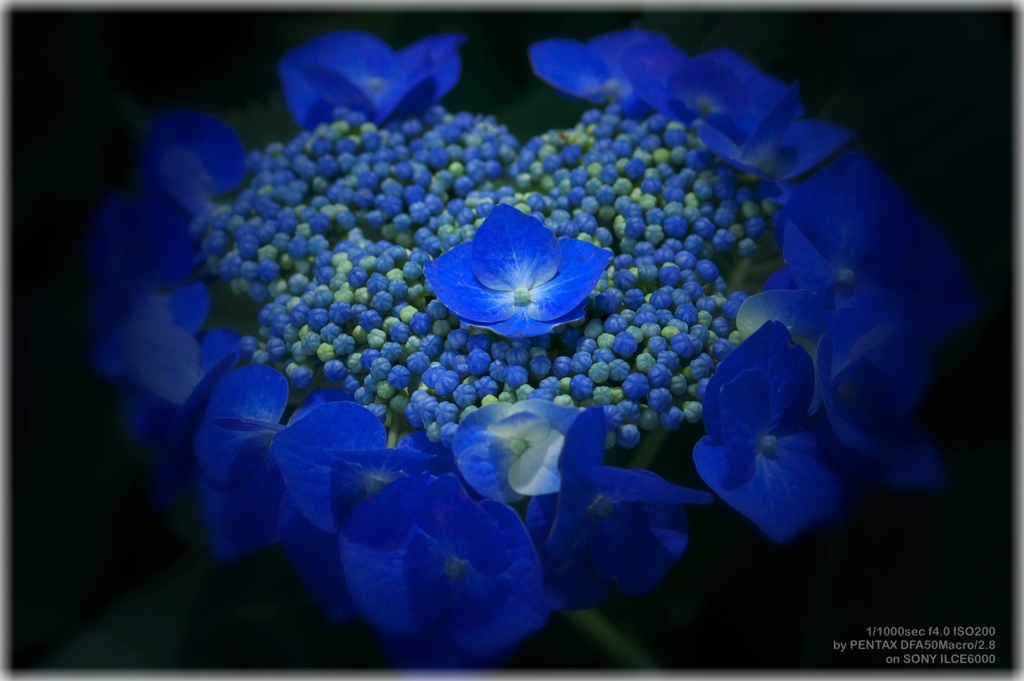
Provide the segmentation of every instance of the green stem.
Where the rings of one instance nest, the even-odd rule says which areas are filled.
[[[400,428],[397,423],[392,423],[392,424],[388,431],[387,446],[388,449],[394,448],[398,441]]]
[[[658,666],[653,656],[631,640],[595,609],[579,611],[567,611],[561,613],[570,623],[590,637],[612,657],[627,666],[635,668],[653,668]]]

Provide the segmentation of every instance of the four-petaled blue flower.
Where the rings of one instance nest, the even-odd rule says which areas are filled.
[[[557,492],[560,486],[558,459],[563,449],[565,434],[581,410],[541,400],[526,400],[511,404],[499,402],[477,409],[462,420],[452,443],[452,450],[459,470],[470,485],[483,496],[510,503],[523,497]]]
[[[517,513],[508,506],[487,498],[476,504],[451,473],[436,477],[426,474],[397,479],[371,499],[354,508],[341,534],[340,545],[349,592],[360,611],[375,626],[398,637],[413,634],[432,643],[434,657],[448,657],[441,660],[417,659],[418,664],[470,664],[506,651],[521,638],[545,625],[548,615],[537,554]]]
[[[308,129],[332,120],[334,107],[343,107],[362,112],[378,125],[396,111],[419,112],[434,104],[457,83],[462,68],[457,48],[466,38],[459,34],[444,34],[429,37],[396,52],[378,38],[360,31],[342,31],[320,36],[288,52],[277,66],[288,106],[297,123]]]
[[[210,198],[234,190],[242,181],[245,171],[245,150],[241,140],[231,127],[219,119],[209,115],[187,110],[176,110],[164,113],[153,125],[141,154],[139,173],[143,188],[148,195],[164,199],[180,208],[186,216],[207,216],[211,211]]]
[[[642,595],[660,584],[668,570],[682,554],[688,542],[687,520],[682,503],[712,503],[711,494],[672,485],[656,474],[643,470],[628,470],[602,465],[605,448],[604,409],[596,407],[586,410],[574,420],[567,433],[559,467],[561,471],[560,493],[533,497],[528,508],[527,525],[542,557],[548,606],[558,610],[574,610],[592,607],[602,600],[613,582],[628,595]]]
[[[424,266],[423,271],[438,297],[464,324],[486,328],[501,335],[513,337],[528,337],[550,333],[556,326],[583,318],[588,297],[610,261],[611,252],[581,240],[564,237],[559,238],[541,222],[506,204],[497,204],[479,227],[471,241],[459,245]]]
[[[817,119],[794,119],[799,105],[799,86],[794,83],[765,115],[749,135],[734,139],[711,124],[701,126],[698,131],[701,140],[721,158],[739,170],[751,173],[774,182],[782,196],[788,197],[789,187],[788,182],[818,165],[851,139],[851,133],[845,129]]]
[[[779,321],[768,321],[720,363],[706,389],[703,416],[708,433],[694,448],[694,459],[699,475],[722,499],[753,521],[767,536],[778,542],[787,542],[801,531],[832,518],[840,506],[842,486],[835,466],[818,437],[814,424],[807,419],[814,396],[814,370],[812,360],[804,348],[794,343],[786,327]]]
[[[669,41],[659,34],[639,29],[629,29],[596,37],[584,43],[565,39],[549,39],[532,44],[528,51],[531,64],[535,74],[560,92],[583,99],[594,104],[618,102],[628,116],[639,116],[651,108],[636,96],[621,63],[623,54],[629,49],[641,44],[670,45]]]
[[[945,482],[945,472],[934,446],[916,423],[913,415],[927,388],[928,354],[921,351],[910,324],[900,314],[874,309],[843,308],[829,315],[827,332],[819,342],[818,368],[825,418],[820,421],[818,433],[834,458],[857,476],[901,489],[936,489]]]

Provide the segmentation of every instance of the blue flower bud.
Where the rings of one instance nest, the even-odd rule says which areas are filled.
[[[626,449],[631,449],[639,443],[640,437],[639,429],[634,424],[623,424],[616,432],[616,443],[620,446]]]
[[[515,365],[505,367],[504,375],[505,383],[512,388],[517,388],[527,382],[528,378],[528,372],[526,367]]]

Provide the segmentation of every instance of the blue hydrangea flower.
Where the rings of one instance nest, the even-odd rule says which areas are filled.
[[[788,197],[790,181],[821,163],[849,141],[852,135],[845,129],[817,119],[794,119],[795,113],[800,105],[798,84],[794,84],[786,91],[778,102],[768,111],[749,135],[736,141],[710,124],[702,126],[697,130],[701,140],[721,158],[737,169],[757,175],[778,184],[784,198]]]
[[[534,336],[550,333],[556,326],[582,318],[588,297],[611,259],[611,252],[580,240],[563,237],[559,238],[541,222],[506,204],[498,204],[493,208],[470,241],[459,245],[424,265],[423,271],[438,298],[467,325],[483,327],[505,336]]]
[[[184,110],[167,111],[156,120],[148,136],[141,155],[139,170],[140,181],[147,195],[163,199],[178,207],[188,216],[205,216],[211,212],[210,198],[234,190],[242,181],[245,170],[245,151],[241,140],[230,126],[210,115]]]
[[[94,288],[90,309],[90,353],[93,366],[109,379],[122,382],[127,379],[125,324],[135,318],[159,318],[166,319],[193,334],[198,331],[206,317],[209,296],[205,285],[198,283],[161,292],[182,283],[193,269],[194,249],[185,220],[175,210],[155,199],[131,199],[111,192],[102,201],[90,228],[86,243],[86,267]]]
[[[354,508],[341,534],[340,545],[349,591],[360,612],[379,629],[399,635],[416,633],[433,643],[451,659],[453,653],[467,663],[506,651],[523,637],[545,625],[548,616],[538,557],[521,520],[511,508],[493,500],[472,501],[453,475],[414,475],[394,481],[371,499]]]
[[[869,480],[879,480],[897,488],[933,489],[942,485],[945,478],[943,466],[930,440],[915,423],[913,415],[927,388],[928,368],[927,353],[922,353],[908,324],[898,315],[882,311],[845,308],[829,316],[827,332],[819,342],[818,368],[824,410],[829,419],[820,423],[819,433],[832,455],[851,472]]]
[[[593,38],[585,43],[564,39],[548,39],[532,44],[527,51],[535,74],[560,92],[597,104],[618,102],[627,116],[639,116],[651,108],[636,96],[621,63],[624,52],[637,45],[650,43],[670,46],[669,41],[659,34],[639,29],[628,29]]]
[[[334,621],[343,621],[359,614],[349,594],[339,548],[339,531],[324,531],[322,521],[315,525],[298,506],[295,499],[310,491],[308,487],[287,493],[282,500],[279,521],[281,543],[300,579],[325,614]],[[336,451],[338,473],[334,484],[318,488],[313,492],[345,497],[340,505],[351,502],[352,506],[371,498],[393,479],[446,466],[438,462],[439,446],[423,437],[420,431],[403,439],[395,450],[355,451]],[[289,430],[297,420],[327,401],[347,399],[342,391],[326,389],[313,392],[295,412],[289,422]],[[311,437],[318,426],[338,430],[338,422],[332,418],[333,407],[326,418],[317,417],[299,436],[298,440]],[[349,510],[344,509],[335,515],[336,525],[341,526]],[[308,498],[303,505],[311,508]],[[346,484],[346,480],[357,485]]]
[[[528,508],[527,525],[542,556],[548,605],[557,610],[574,610],[592,607],[602,600],[613,582],[628,595],[639,595],[654,589],[682,554],[688,542],[688,526],[682,503],[711,503],[711,494],[678,487],[645,470],[628,470],[601,465],[604,456],[605,420],[603,408],[596,407],[585,410],[573,423],[566,434],[560,465],[562,482],[560,493],[533,497]]]
[[[907,264],[913,261],[914,240],[917,221],[909,202],[901,190],[867,157],[859,153],[846,153],[833,164],[822,169],[796,188],[787,204],[776,216],[776,237],[782,247],[787,270],[794,287],[815,291],[829,310],[845,307],[906,307],[911,289],[911,271]]]
[[[827,314],[822,305],[820,297],[812,291],[779,289],[762,291],[744,300],[736,314],[736,330],[744,338],[754,335],[767,321],[776,321],[782,323],[790,334],[792,341],[805,349],[814,363],[815,386],[813,399],[808,414],[814,413],[820,405],[821,397],[820,387],[817,377],[817,364],[818,342],[827,329]]]
[[[750,519],[772,540],[784,543],[806,529],[830,519],[839,510],[843,489],[836,469],[807,415],[813,399],[814,371],[811,358],[803,348],[795,344],[782,322],[769,321],[722,361],[707,387],[704,400],[704,420],[708,433],[694,448],[694,460],[701,478],[728,504]]]
[[[279,63],[278,70],[288,107],[296,121],[305,128],[311,129],[324,122],[332,122],[334,107],[344,107],[361,112],[378,124],[397,110],[419,112],[434,104],[457,83],[462,68],[457,48],[466,38],[458,34],[446,34],[429,37],[396,52],[378,38],[360,31],[340,31],[318,37],[287,53]]]
[[[632,48],[623,55],[623,67],[638,97],[666,116],[689,124],[698,119],[712,124],[735,139],[751,134],[765,115],[784,95],[786,88],[780,81],[764,74],[731,49],[719,49],[690,59],[674,46],[656,42],[646,42]],[[802,108],[798,101],[792,116],[802,116]]]
[[[378,417],[370,410],[353,402],[339,401],[321,405],[277,434],[271,443],[271,453],[282,473],[296,505],[313,525],[322,531],[336,534],[354,505],[377,492],[396,477],[425,470],[432,458],[431,454],[411,447],[388,449],[386,432]]]
[[[278,513],[284,491],[283,479],[269,452],[272,437],[285,428],[279,422],[287,405],[289,392],[288,382],[280,372],[264,365],[250,365],[235,370],[218,383],[211,392],[193,442],[200,471],[199,498],[214,556],[221,560],[231,560],[278,540]],[[291,421],[307,412],[297,409]]]
[[[541,400],[525,400],[512,404],[498,402],[476,409],[460,422],[452,444],[456,465],[470,486],[485,497],[509,503],[528,496],[557,492],[560,485],[558,458],[563,449],[565,434],[581,410]]]
[[[204,404],[214,386],[235,366],[239,357],[239,335],[230,329],[214,329],[203,333],[199,340],[191,333],[165,319],[134,320],[125,326],[126,359],[134,388],[129,407],[131,426],[134,433],[155,449],[154,472],[152,478],[152,496],[156,506],[162,506],[176,498],[195,478],[195,464],[192,442]]]

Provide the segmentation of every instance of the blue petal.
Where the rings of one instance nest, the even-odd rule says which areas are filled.
[[[538,557],[522,522],[512,509],[500,503],[484,500],[479,507],[490,520],[490,533],[500,538],[501,552],[507,567],[498,575],[488,577],[472,571],[462,582],[457,582],[449,619],[453,624],[455,642],[463,650],[485,655],[499,652],[545,624],[548,616]]]
[[[790,156],[794,159],[787,169],[782,179],[791,179],[819,165],[852,139],[853,134],[844,128],[816,119],[804,119],[791,122],[782,141],[782,150],[792,150]]]
[[[411,64],[429,64],[430,76],[426,82],[411,88],[402,98],[396,109],[414,113],[422,110],[435,103],[457,83],[461,73],[461,61],[458,50],[459,45],[466,40],[463,34],[442,34],[425,38],[399,51],[396,55],[396,72],[402,73],[412,70]]]
[[[183,329],[171,323],[145,320],[134,320],[126,325],[126,352],[133,375],[143,387],[171,403],[181,406],[203,377],[204,373],[200,365],[200,346],[193,336]]]
[[[783,140],[799,105],[799,85],[794,83],[760,121],[754,130],[744,143],[741,152],[741,160],[745,163],[760,169],[771,177],[788,176],[780,155]]]
[[[360,87],[345,76],[322,65],[316,64],[302,64],[298,68],[301,72],[302,76],[316,91],[320,99],[330,105],[330,108],[343,107],[362,112],[369,116],[376,116],[376,107],[373,101]],[[316,109],[317,121],[310,120],[313,128],[317,123],[329,122],[330,118],[322,119],[321,109]]]
[[[527,215],[507,204],[497,204],[477,230],[471,242],[473,274],[480,283],[489,288],[499,291],[512,291],[521,287],[533,289],[551,279],[558,271],[561,259],[561,252],[554,233],[536,218]]]
[[[290,425],[307,415],[314,409],[324,404],[341,401],[352,401],[352,397],[347,394],[343,390],[331,388],[324,388],[310,392],[300,405],[298,406],[289,418],[288,425]]]
[[[579,97],[596,104],[608,101],[608,95],[604,88],[611,75],[605,62],[583,45],[573,40],[557,39],[549,39],[534,43],[527,49],[532,68],[536,76],[561,92]]]
[[[662,114],[672,118],[682,118],[677,112],[678,103],[674,101],[673,93],[669,86],[672,75],[686,59],[686,55],[666,41],[653,41],[630,48],[624,52],[621,61],[623,71],[631,84],[635,96],[656,109]]]
[[[787,267],[783,266],[771,275],[762,287],[762,291],[777,290],[792,290],[798,288],[793,280],[790,272]],[[778,232],[782,230],[774,230]]]
[[[87,267],[91,278],[108,305],[118,300],[123,307],[144,288],[175,286],[188,276],[192,268],[194,249],[186,222],[180,214],[162,202],[152,199],[129,199],[111,192],[103,200],[91,224],[86,244]]]
[[[615,581],[624,593],[635,596],[649,592],[661,583],[669,569],[683,553],[688,542],[686,516],[681,505],[675,504],[616,503],[610,516],[595,520],[589,546],[590,560],[598,576],[607,581]]]
[[[592,469],[601,465],[605,452],[606,427],[603,407],[591,407],[578,412],[565,430],[566,449],[560,462],[560,468],[564,474],[573,477],[582,476]],[[550,403],[539,401],[545,404]]]
[[[727,503],[752,521],[771,539],[777,542],[787,542],[801,532],[828,520],[837,509],[841,490],[834,473],[825,462],[821,443],[813,432],[801,430],[779,440],[779,447],[776,458],[758,457],[756,474],[748,483],[733,489],[726,489],[721,483],[728,471],[724,449],[712,445],[708,437],[702,438],[694,448],[694,460],[701,478]]]
[[[197,333],[207,317],[209,306],[209,293],[206,285],[201,282],[196,283],[177,289],[162,297],[171,314],[171,321],[191,334]]]
[[[285,493],[281,504],[279,522],[281,544],[300,580],[329,619],[336,622],[342,622],[352,618],[358,613],[347,589],[344,566],[341,560],[338,536],[318,529],[309,522],[297,507],[290,494]]]
[[[423,269],[424,275],[434,289],[435,295],[455,314],[486,324],[506,320],[511,317],[514,309],[513,297],[510,292],[491,289],[483,286],[474,278],[472,260],[473,248],[472,243],[463,243],[450,250],[440,257],[427,262]]]
[[[699,127],[697,131],[699,137],[706,147],[731,164],[738,165],[746,172],[752,172],[754,169],[740,162],[741,150],[734,140],[708,123]]]
[[[956,330],[978,315],[980,308],[979,296],[966,268],[953,246],[936,225],[925,219],[919,219],[914,262],[912,317],[918,339],[933,347],[945,341]]]
[[[551,279],[531,291],[531,303],[527,309],[527,314],[533,319],[543,322],[563,317],[585,300],[603,274],[612,255],[611,251],[577,239],[561,238],[557,241],[561,255],[561,263],[558,273]]]
[[[312,40],[286,54],[279,63],[278,70],[286,100],[293,116],[304,128],[311,129],[320,123],[332,120],[331,109],[328,97],[337,99],[351,97],[357,108],[371,117],[374,113],[367,91],[367,84],[389,80],[394,70],[395,57],[390,47],[372,35],[357,31],[332,32]],[[318,83],[311,82],[307,69],[311,66]],[[331,79],[326,73],[334,73],[345,81]]]
[[[671,42],[662,35],[639,29],[627,29],[592,38],[584,44],[587,50],[604,61],[611,78],[619,84],[616,98],[627,116],[636,117],[648,111],[650,107],[637,97],[622,63],[626,53],[639,45],[659,44],[668,47],[672,47]]]
[[[698,117],[703,118],[706,113],[723,113],[730,114],[744,110],[748,100],[746,90],[729,68],[706,55],[684,61],[671,76],[669,87],[675,99],[683,103],[686,109],[679,112],[687,116],[682,121],[688,123]]]
[[[455,462],[452,449],[439,442],[434,442],[430,440],[425,430],[418,430],[401,439],[396,445],[396,449],[408,449],[426,454],[431,456],[426,465],[425,472],[438,476],[448,473],[455,474],[468,490],[472,488],[462,477]]]
[[[153,126],[143,151],[140,171],[144,188],[155,196],[170,196],[191,214],[199,216],[208,212],[207,201],[210,197],[236,189],[244,177],[245,149],[240,139],[231,127],[215,117],[191,111],[171,111],[160,117]]]
[[[269,454],[268,450],[271,439],[277,431],[277,425],[287,405],[289,390],[287,381],[281,373],[267,365],[249,365],[238,369],[227,375],[212,389],[203,414],[203,419],[193,440],[197,459],[201,470],[212,481],[220,485],[236,485],[250,479],[263,465]],[[217,423],[217,419],[243,419],[266,423],[258,430],[240,431],[227,428]]]
[[[722,477],[721,483],[724,488],[731,489],[749,481],[754,476],[761,438],[769,433],[770,405],[770,387],[764,373],[750,368],[722,385],[717,395],[721,422],[721,441],[726,454],[728,473]]]
[[[375,625],[394,632],[413,632],[421,630],[444,616],[451,600],[450,581],[444,571],[446,559],[437,543],[415,527],[402,499],[413,499],[431,483],[430,475],[399,479],[384,488],[380,494],[354,508],[340,536],[340,549],[350,595],[362,614]]]
[[[772,402],[771,411],[772,431],[781,434],[791,432],[802,420],[814,395],[813,363],[807,352],[801,347],[792,343],[789,333],[781,322],[770,321],[745,340],[718,365],[707,386],[703,410],[703,418],[708,434],[715,443],[722,443],[722,428],[718,395],[723,385],[747,369],[758,369],[765,374],[771,388]]]
[[[199,342],[201,353],[200,364],[204,372],[209,373],[225,356],[236,355],[236,362],[239,353],[240,335],[231,329],[223,328],[207,330],[202,336]]]
[[[793,222],[785,223],[783,230],[786,236],[783,248],[787,269],[795,286],[812,291],[817,294],[829,310],[835,309],[835,289],[836,271],[832,264],[819,252],[813,244]]]
[[[497,403],[483,407],[466,416],[460,424],[452,444],[452,450],[459,470],[472,487],[483,496],[507,502],[517,501],[524,495],[544,494],[557,491],[560,478],[557,469],[561,449],[558,444],[566,435],[581,412],[575,409],[540,400],[527,400],[513,404]],[[519,457],[509,450],[509,440],[514,437],[525,437],[527,431],[544,428],[544,441],[530,442],[531,446]]]
[[[196,466],[192,441],[199,424],[201,409],[213,387],[234,367],[238,360],[238,353],[230,353],[219,360],[192,391],[182,405],[174,412],[158,444],[158,469],[156,474],[158,478],[166,474],[171,479],[183,479],[183,475],[193,476]],[[161,482],[154,487],[165,491]],[[159,468],[165,466],[169,472],[165,472]]]
[[[720,48],[707,53],[703,56],[725,65],[738,80],[747,94],[747,104],[742,110],[733,112],[733,117],[741,130],[749,134],[765,114],[784,94],[786,87],[782,82],[761,72],[737,53],[727,48]],[[803,115],[803,107],[798,105],[794,116],[798,117]]]
[[[201,478],[199,484],[199,498],[212,553],[218,561],[231,561],[277,541],[279,534],[278,518],[281,498],[285,491],[284,483],[276,466],[269,458],[253,477],[242,484],[225,487],[219,487]]]
[[[800,342],[814,357],[817,343],[826,330],[826,315],[820,297],[811,290],[769,290],[751,296],[742,303],[736,315],[736,328],[745,337],[750,336],[768,320],[778,321],[784,324],[795,342]]]
[[[322,405],[275,436],[271,445],[271,453],[280,468],[297,505],[314,525],[325,532],[337,532],[352,500],[337,498],[334,492],[334,482],[343,462],[346,450],[377,449],[386,447],[386,433],[382,424],[368,409],[351,402],[334,402]]]
[[[544,495],[532,498],[527,510],[526,522],[532,540],[537,547],[542,566],[546,600],[548,607],[554,610],[574,610],[585,609],[595,606],[608,594],[611,584],[598,578],[585,551],[585,541],[581,543],[580,549],[557,562],[549,557],[546,551],[546,539],[555,519],[557,495]]]
[[[583,300],[574,310],[563,316],[547,322],[539,322],[530,317],[525,306],[516,307],[511,317],[507,320],[494,323],[479,323],[469,319],[460,319],[464,325],[485,328],[496,334],[507,337],[533,337],[551,333],[560,325],[576,321],[584,317],[587,301]]]
[[[857,274],[857,283],[863,278],[873,283],[891,285],[906,277],[906,263],[911,260],[916,221],[910,203],[901,190],[867,157],[859,153],[846,153],[831,165],[820,170],[796,188],[788,203],[776,216],[776,224],[794,223],[821,256],[834,267],[850,268]]]
[[[589,483],[598,489],[606,497],[615,502],[634,502],[671,504],[688,503],[708,504],[713,502],[713,497],[709,493],[682,487],[669,483],[653,472],[639,469],[624,469],[607,466],[599,466],[589,470],[586,474]]]

